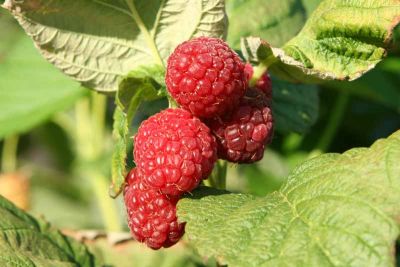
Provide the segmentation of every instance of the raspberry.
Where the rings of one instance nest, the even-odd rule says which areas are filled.
[[[253,88],[248,90],[239,107],[231,114],[223,118],[216,118],[207,122],[217,139],[218,145],[218,157],[232,162],[241,163],[252,163],[262,159],[264,152],[265,145],[271,142],[273,131],[273,118],[269,103],[264,94]]]
[[[211,118],[229,111],[234,107],[238,105],[245,92],[247,85],[247,80],[244,70],[244,64],[236,53],[222,40],[214,38],[204,37],[200,37],[185,42],[179,45],[171,55],[168,60],[166,79],[167,88],[174,99],[184,108],[190,111],[196,116],[202,118]]]
[[[126,178],[127,185],[124,192],[124,199],[127,210],[128,218],[128,224],[134,238],[140,242],[146,243],[150,248],[157,249],[164,247],[169,247],[177,243],[184,233],[184,223],[177,223],[176,210],[177,197],[168,197],[156,190],[148,188],[142,181],[142,176],[138,169],[134,168],[130,172]]]
[[[134,156],[137,165],[144,174],[144,181],[150,186],[155,189],[160,189],[164,194],[177,195],[193,190],[199,184],[202,179],[206,179],[212,170],[217,157],[216,152],[217,145],[215,139],[206,125],[187,111],[182,109],[167,109],[154,115],[142,123],[135,138]]]
[[[268,100],[271,100],[272,98],[272,83],[269,75],[267,71],[259,78],[260,79],[256,82],[255,87],[256,88],[263,92],[266,96]],[[247,63],[245,66],[245,72],[248,80],[250,80],[252,77],[254,72],[253,68],[251,64]]]

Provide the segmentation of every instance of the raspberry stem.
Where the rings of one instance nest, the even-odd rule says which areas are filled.
[[[261,63],[258,65],[253,67],[254,73],[253,71],[253,76],[251,78],[249,82],[249,86],[252,87],[254,87],[255,86],[257,82],[267,70],[268,68],[268,66],[263,63]]]
[[[80,177],[87,179],[87,182],[92,183],[91,187],[96,198],[102,215],[102,220],[107,231],[120,231],[120,225],[119,215],[117,211],[116,204],[107,194],[108,190],[106,175],[99,166],[101,156],[105,153],[105,146],[106,142],[104,137],[106,132],[105,126],[106,104],[107,99],[105,96],[93,93],[91,102],[88,98],[80,100],[75,107],[76,124],[75,135],[75,140],[80,168],[77,169]]]
[[[10,173],[16,171],[17,163],[17,150],[19,138],[18,135],[11,135],[5,139],[3,144],[2,159],[1,165],[3,174],[4,173]]]
[[[211,175],[208,180],[205,180],[204,183],[205,185],[219,189],[226,189],[226,183],[227,165],[227,161],[223,160],[218,160]]]

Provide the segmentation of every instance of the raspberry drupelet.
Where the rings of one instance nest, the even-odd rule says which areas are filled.
[[[273,133],[273,118],[269,103],[265,95],[259,90],[255,88],[250,88],[238,107],[233,113],[226,116],[212,119],[207,122],[216,137],[218,145],[218,157],[236,163],[253,163],[262,159],[264,153],[265,145],[271,142]]]
[[[197,187],[200,182],[208,177],[212,170],[217,157],[216,152],[216,141],[209,128],[197,118],[187,111],[179,108],[180,109],[166,109],[152,116],[141,124],[134,139],[134,158],[137,166],[143,173],[144,182],[154,189],[159,189],[162,193],[176,196],[192,190]]]
[[[128,216],[128,225],[134,238],[138,241],[144,243],[152,249],[158,249],[162,247],[169,247],[177,243],[184,233],[184,223],[177,223],[176,210],[176,204],[179,198],[164,195],[157,190],[149,188],[143,181],[142,176],[139,170],[135,168],[130,171],[126,179],[126,186],[124,192],[124,199]]]
[[[180,106],[200,118],[211,118],[228,112],[238,105],[246,90],[247,86],[247,79],[244,69],[244,64],[239,57],[223,40],[209,37],[200,37],[185,42],[179,45],[169,57],[166,76],[166,82],[167,88],[171,95]]]

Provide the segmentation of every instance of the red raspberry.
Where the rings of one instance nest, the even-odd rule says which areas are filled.
[[[239,57],[223,40],[214,38],[204,37],[200,37],[185,42],[179,45],[171,55],[168,60],[166,79],[167,88],[174,99],[184,108],[191,111],[195,116],[203,118],[211,118],[229,111],[234,107],[238,105],[245,92],[247,86],[246,77],[244,70],[244,64]]]
[[[242,101],[238,109],[230,115],[223,118],[217,118],[207,122],[217,139],[218,145],[218,157],[232,162],[241,163],[252,163],[262,159],[264,152],[265,145],[271,142],[273,131],[273,120],[272,113],[265,95],[261,93],[256,89],[249,89]]]
[[[134,238],[140,242],[146,243],[150,248],[157,249],[164,247],[169,247],[177,243],[184,233],[184,223],[177,223],[176,210],[177,197],[168,197],[156,190],[148,188],[142,181],[142,177],[138,169],[134,168],[130,172],[126,178],[127,185],[124,192],[124,199],[127,210],[128,218],[128,224]]]
[[[137,165],[143,173],[145,182],[153,188],[160,189],[163,193],[171,195],[178,195],[192,190],[197,187],[201,180],[207,178],[211,172],[217,157],[216,152],[217,145],[215,139],[206,125],[187,111],[182,109],[167,109],[155,115],[154,115],[142,123],[135,138],[134,156]]]
[[[260,79],[256,82],[255,87],[256,88],[262,91],[266,96],[268,100],[271,100],[272,98],[272,83],[269,75],[267,71],[259,78]],[[245,68],[245,72],[248,80],[250,81],[250,80],[254,73],[254,70],[252,65],[248,63],[246,63]]]

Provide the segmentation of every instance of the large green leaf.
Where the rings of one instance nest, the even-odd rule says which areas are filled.
[[[314,82],[323,79],[353,80],[359,77],[379,63],[386,54],[392,37],[394,27],[400,22],[400,2],[396,0],[381,0],[377,1],[357,0],[324,0],[313,13],[300,33],[281,48],[275,48],[257,38],[251,38],[245,39],[242,47],[256,49],[265,56],[263,64],[270,66],[270,70],[279,76],[291,81],[303,81]]]
[[[116,91],[118,87],[118,79],[140,65],[155,64],[163,65],[175,46],[183,41],[196,36],[205,36],[224,37],[226,28],[226,20],[223,0],[85,0],[78,1],[58,0],[28,0],[22,1],[8,0],[2,5],[13,13],[27,33],[34,41],[41,51],[44,57],[68,75],[83,83],[87,87],[102,91]]]
[[[301,0],[282,0],[278,1],[274,0],[228,0],[227,7],[229,18],[228,42],[236,48],[240,46],[240,38],[249,36],[256,35],[268,41],[271,45],[279,47],[283,45],[297,34],[303,26],[306,20],[306,13]]]
[[[74,82],[63,75],[43,59],[35,49],[29,39],[23,36],[16,37],[12,36],[12,45],[8,46],[7,52],[2,55],[0,49],[0,72],[2,76],[0,80],[0,104],[1,108],[0,115],[0,138],[8,135],[26,131],[47,119],[55,113],[64,109],[70,106],[80,97],[85,93],[83,89],[79,88],[79,84]],[[0,30],[0,39],[4,38],[5,41],[9,40]],[[18,31],[14,34],[18,35]]]
[[[235,194],[208,188],[201,188],[180,201],[178,205],[178,215],[181,221],[186,221],[186,233],[202,255],[207,257],[214,256],[231,267],[240,266],[250,267],[273,266],[394,266],[394,251],[395,240],[399,236],[400,209],[400,130],[387,139],[378,141],[370,148],[356,148],[341,154],[327,154],[308,160],[290,174],[287,181],[279,191],[265,197],[258,197],[242,194]]]
[[[29,215],[20,210],[0,195],[0,256],[0,265],[6,267],[22,266],[33,267],[46,267],[50,266],[57,267],[88,267],[95,266],[94,257],[90,254],[85,246],[63,235],[58,231],[54,229],[47,223],[40,220],[38,221]]]

